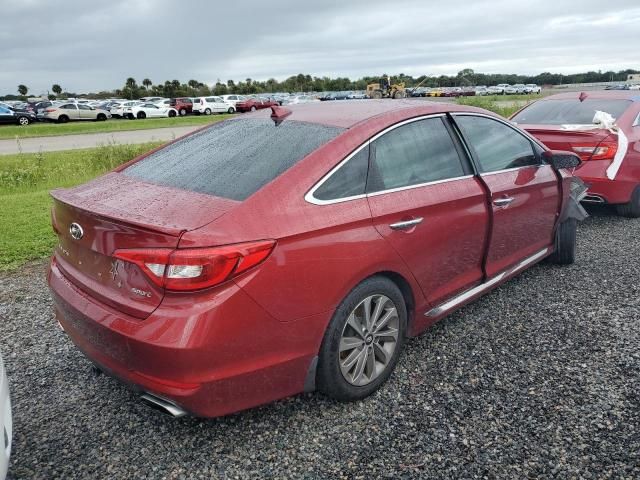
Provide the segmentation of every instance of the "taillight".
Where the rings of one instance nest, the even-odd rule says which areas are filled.
[[[613,160],[618,148],[617,142],[603,141],[598,143],[574,145],[572,147],[573,151],[577,153],[583,161],[596,160]]]
[[[54,108],[53,108],[47,108],[43,111],[49,113],[56,111],[55,110]]]
[[[263,262],[269,256],[275,245],[275,240],[264,240],[217,247],[172,250],[163,248],[153,249],[121,249],[114,252],[113,257],[128,262],[138,265],[143,271],[155,284],[168,290],[181,291],[198,290],[214,286],[232,278]]]

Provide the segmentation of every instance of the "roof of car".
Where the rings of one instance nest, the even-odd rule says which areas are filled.
[[[640,91],[628,90],[593,90],[595,91],[571,92],[561,93],[542,98],[542,100],[578,99],[581,94],[585,94],[587,99],[625,99],[635,101],[640,101]]]
[[[452,111],[478,111],[473,108],[445,102],[433,102],[422,100],[397,100],[386,99],[382,100],[347,100],[305,103],[284,106],[293,113],[285,118],[289,121],[301,121],[345,128],[349,128],[365,120],[387,114],[397,113],[403,110],[414,110],[414,114],[424,115]],[[267,117],[271,116],[271,110],[265,109],[250,115],[257,117]]]

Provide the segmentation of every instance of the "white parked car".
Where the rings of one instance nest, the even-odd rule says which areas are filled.
[[[124,116],[131,119],[139,119],[165,117],[176,117],[178,113],[176,109],[172,108],[160,107],[152,103],[141,103],[124,108]]]
[[[314,103],[319,101],[319,100],[311,96],[307,95],[297,95],[299,96],[290,97],[288,100],[288,104]]]
[[[489,89],[485,86],[476,86],[475,89],[475,95],[478,96],[490,95]]]
[[[124,101],[112,106],[110,110],[112,117],[119,118],[125,118],[125,109],[132,107],[132,106],[141,104],[141,102],[136,100],[137,101]]]
[[[541,87],[535,84],[527,84],[526,83],[525,88],[526,93],[539,94],[541,93]]]
[[[4,480],[7,473],[11,450],[12,436],[12,419],[8,380],[6,374],[1,355],[0,358],[0,444],[0,479]]]
[[[171,108],[171,99],[161,99],[161,100],[150,102],[144,102],[147,103],[152,103],[157,106],[160,107]]]
[[[488,89],[491,94],[505,94],[505,89],[509,88],[511,86],[508,84],[498,84],[498,85],[490,87]]]
[[[221,98],[222,98],[224,102],[231,104],[234,108],[235,109],[236,104],[239,102],[246,100],[246,97],[242,95],[232,94],[228,95],[222,95]]]
[[[208,97],[196,97],[191,100],[193,100],[192,113],[209,115],[213,113],[234,113],[236,109],[234,104],[224,101],[223,97],[213,96]]]
[[[527,93],[526,86],[523,84],[515,84],[511,86],[504,89],[504,93],[512,95],[513,94],[525,94]]]

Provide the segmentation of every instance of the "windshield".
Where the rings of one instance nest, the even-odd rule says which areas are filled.
[[[344,129],[305,122],[285,121],[276,127],[271,119],[236,119],[219,123],[167,146],[123,170],[125,175],[149,182],[240,201],[244,200],[313,151],[342,133]]]
[[[615,118],[619,118],[629,106],[632,102],[630,100],[616,99],[586,99],[581,102],[577,99],[568,99],[564,100],[553,100],[539,101],[532,104],[514,116],[512,120],[517,123],[524,124],[558,125],[567,124],[579,124],[583,125],[592,124],[594,115],[596,111],[602,111],[610,114]]]

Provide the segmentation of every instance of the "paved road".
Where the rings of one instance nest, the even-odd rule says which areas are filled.
[[[76,149],[90,148],[113,142],[120,144],[130,144],[145,143],[155,141],[168,141],[202,127],[202,125],[177,127],[142,130],[110,132],[89,134],[83,134],[45,137],[25,138],[18,141],[14,139],[10,140],[0,140],[0,155],[6,154],[27,153],[36,153],[40,151],[54,151]]]

